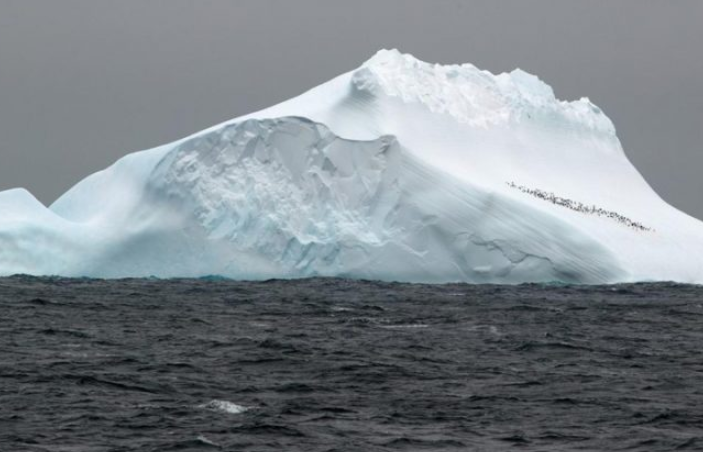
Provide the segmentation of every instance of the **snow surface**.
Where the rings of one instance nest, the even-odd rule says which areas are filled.
[[[703,224],[663,202],[626,158],[610,120],[586,98],[571,103],[556,99],[550,86],[520,69],[497,76],[469,65],[434,65],[394,50],[382,50],[360,67],[279,105],[227,122],[168,145],[126,156],[109,168],[84,179],[47,209],[23,189],[0,192],[0,276],[18,273],[103,277],[153,276],[166,277],[217,275],[250,279],[328,276],[423,282],[463,281],[508,283],[554,281],[596,283],[652,280],[703,281]]]

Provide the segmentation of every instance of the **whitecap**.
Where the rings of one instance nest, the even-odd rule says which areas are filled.
[[[220,447],[220,445],[210,440],[204,436],[202,435],[200,435],[195,439],[199,442],[203,444],[216,447]]]
[[[427,328],[430,326],[426,324],[399,324],[397,325],[382,325],[381,328],[394,329],[401,329],[420,328]]]
[[[198,408],[206,409],[214,411],[224,412],[230,414],[239,414],[243,413],[250,408],[243,406],[227,401],[223,400],[213,400],[209,402],[198,406]]]

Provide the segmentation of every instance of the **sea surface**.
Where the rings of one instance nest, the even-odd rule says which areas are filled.
[[[703,450],[703,287],[671,284],[646,284],[610,286],[490,285],[419,285],[319,279],[249,283],[220,280],[102,280],[16,277],[0,279],[0,448],[1,452],[234,451],[645,451]]]

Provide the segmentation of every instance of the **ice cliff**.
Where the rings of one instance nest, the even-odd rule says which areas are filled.
[[[610,120],[586,98],[569,103],[556,99],[550,86],[521,70],[495,75],[468,65],[433,65],[394,50],[383,50],[358,68],[277,106],[221,124],[174,143],[124,157],[112,166],[81,181],[47,209],[23,189],[0,192],[0,275],[27,274],[104,277],[153,276],[165,277],[218,275],[246,279],[328,276],[423,282],[453,281],[511,283],[555,281],[593,283],[652,280],[703,281],[703,224],[671,207],[658,197],[626,158]]]

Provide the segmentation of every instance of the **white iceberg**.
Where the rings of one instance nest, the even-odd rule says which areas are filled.
[[[671,207],[654,192],[625,156],[610,119],[586,98],[571,103],[557,100],[549,86],[521,70],[495,75],[468,65],[432,65],[395,50],[383,50],[357,69],[274,107],[226,122],[171,144],[126,156],[107,169],[87,177],[47,208],[21,188],[0,193],[0,275],[25,274],[100,277],[190,277],[218,275],[240,279],[290,278],[329,276],[419,282],[480,282],[507,283],[555,281],[589,283],[665,280],[703,283],[703,223]]]

